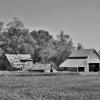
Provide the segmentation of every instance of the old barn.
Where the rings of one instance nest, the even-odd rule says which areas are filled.
[[[63,62],[59,67],[60,70],[63,71],[79,72],[96,72],[100,71],[100,56],[96,50],[94,49],[82,49],[80,50],[74,50],[66,61]]]

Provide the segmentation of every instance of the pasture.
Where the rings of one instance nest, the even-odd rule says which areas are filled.
[[[59,75],[59,74],[57,75],[22,75],[0,75],[0,100],[100,100],[100,75],[61,75],[63,74]]]

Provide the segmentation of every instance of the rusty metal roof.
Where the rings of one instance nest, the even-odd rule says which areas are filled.
[[[22,68],[23,66],[23,62],[22,64],[21,60],[25,60],[26,59],[30,61],[31,60],[32,62],[32,59],[30,55],[31,54],[17,54],[19,55],[13,54],[5,54],[5,55],[12,66],[13,67],[18,68]]]

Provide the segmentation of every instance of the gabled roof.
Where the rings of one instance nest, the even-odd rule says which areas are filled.
[[[100,57],[96,50],[94,49],[83,49],[79,50],[74,50],[69,57],[70,58],[72,58],[77,57],[75,58],[80,57],[80,58],[83,57],[88,57],[91,53],[95,52],[98,57],[100,58]]]

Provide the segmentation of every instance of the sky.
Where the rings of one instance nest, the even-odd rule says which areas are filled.
[[[85,48],[91,48],[100,49],[100,0],[0,0],[0,21],[2,21],[6,24],[11,21],[13,17],[19,17],[21,21],[25,24],[25,26],[31,30],[35,30],[42,29],[49,31],[49,33],[55,36],[60,33],[61,29],[62,30],[67,34],[69,34],[72,38],[74,43],[81,43],[83,44]]]

